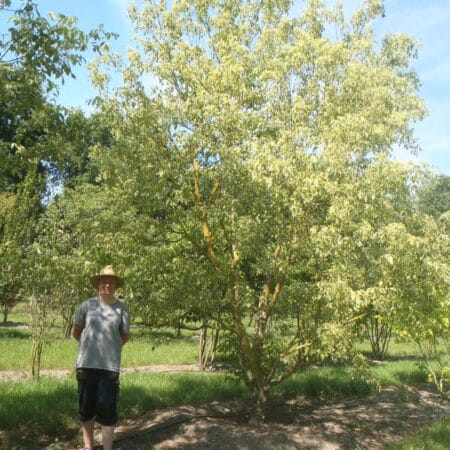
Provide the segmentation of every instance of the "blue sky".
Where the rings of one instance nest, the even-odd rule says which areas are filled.
[[[419,50],[419,56],[413,65],[422,83],[420,94],[426,103],[430,115],[422,121],[414,126],[422,151],[417,158],[403,151],[396,151],[396,157],[403,160],[423,161],[434,167],[440,172],[450,175],[450,4],[450,0],[384,0],[386,15],[375,22],[375,30],[380,36],[384,33],[406,32],[421,41],[422,45]],[[79,27],[87,31],[103,23],[106,30],[119,33],[120,38],[112,44],[114,51],[125,52],[127,48],[132,46],[132,28],[127,16],[128,0],[36,0],[42,14],[54,11],[77,17]],[[78,106],[88,111],[87,100],[95,95],[89,84],[89,76],[86,67],[81,67],[76,70],[77,79],[68,81],[60,90],[59,103],[69,106]],[[350,13],[361,5],[361,0],[341,0],[347,13]],[[327,4],[333,4],[334,0],[327,0]]]

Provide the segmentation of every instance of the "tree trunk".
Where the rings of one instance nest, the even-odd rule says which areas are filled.
[[[6,323],[8,319],[9,307],[7,304],[4,304],[3,307],[3,323]]]
[[[216,329],[214,333],[214,337],[212,341],[212,348],[210,358],[210,365],[213,366],[214,366],[215,362],[215,357],[219,341],[220,330],[218,329]]]
[[[72,320],[68,320],[64,322],[63,327],[63,335],[65,339],[70,339],[71,337],[72,330],[73,326],[73,318]]]
[[[207,327],[205,323],[202,326],[200,331],[199,348],[198,363],[201,370],[205,369],[205,354],[207,335]]]
[[[253,405],[252,410],[250,414],[249,421],[249,425],[255,426],[259,426],[264,422],[265,418],[265,414],[267,401],[267,397],[265,389],[262,387],[257,387],[253,397]]]
[[[377,317],[369,317],[366,323],[366,331],[371,347],[372,353],[372,357],[379,360],[384,360],[387,354],[389,347],[390,340],[392,335],[392,326],[387,323],[381,323]]]
[[[176,337],[179,338],[180,338],[182,333],[181,330],[183,321],[184,320],[180,318],[177,322],[176,331]]]

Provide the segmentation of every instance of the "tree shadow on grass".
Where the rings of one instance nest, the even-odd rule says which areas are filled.
[[[66,437],[75,435],[77,426],[75,418],[77,397],[75,383],[67,378],[62,379],[50,378],[45,378],[40,381],[9,382],[0,384],[0,448],[23,448],[28,449],[41,448],[48,438],[52,443],[57,436]]]
[[[426,383],[428,381],[428,377],[427,372],[419,368],[415,370],[409,371],[408,370],[400,371],[396,372],[396,377],[401,383],[410,384]]]
[[[121,375],[120,411],[123,416],[127,417],[140,415],[148,411],[172,405],[188,404],[195,405],[212,401],[224,401],[234,398],[248,395],[247,390],[241,381],[231,375],[203,372],[194,373],[138,374],[133,373]]]
[[[3,338],[25,339],[29,339],[31,334],[28,328],[24,327],[18,327],[20,328],[5,326],[1,326],[0,324],[0,339]]]

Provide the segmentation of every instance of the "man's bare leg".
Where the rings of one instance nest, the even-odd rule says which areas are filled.
[[[84,443],[84,447],[92,449],[94,446],[94,419],[90,419],[92,420],[82,422],[82,428]]]
[[[113,446],[114,428],[113,426],[103,426],[103,424],[101,428],[102,430],[102,438],[103,450],[112,450]]]

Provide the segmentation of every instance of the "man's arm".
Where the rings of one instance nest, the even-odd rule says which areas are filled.
[[[78,342],[80,339],[81,335],[84,328],[83,326],[76,324],[73,327],[72,335]]]
[[[128,341],[130,336],[129,333],[122,333],[121,336],[122,341],[122,345],[125,345]]]

